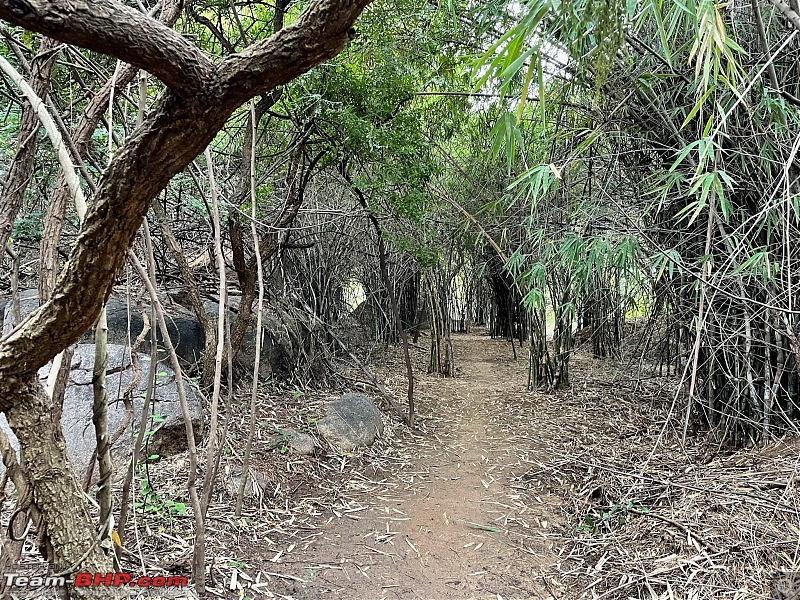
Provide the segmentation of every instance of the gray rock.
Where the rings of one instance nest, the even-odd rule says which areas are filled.
[[[214,317],[218,317],[218,308],[219,304],[217,299],[206,298],[203,302],[203,306],[206,313]],[[232,313],[237,314],[241,303],[241,296],[229,293],[227,305]]]
[[[178,357],[190,366],[200,360],[203,355],[205,338],[203,330],[195,316],[189,311],[178,305],[165,308],[167,327],[170,339],[175,347]],[[127,301],[111,297],[106,305],[108,328],[108,344],[127,345],[130,339],[131,344],[143,330],[144,324],[140,311],[133,305],[130,309],[130,318]],[[37,290],[26,290],[20,293],[20,311],[23,320],[39,306],[38,294]],[[13,328],[13,320],[11,312],[11,305],[9,301],[3,312],[3,335],[7,335]],[[93,343],[93,333],[91,329],[80,338],[83,343]],[[148,335],[138,350],[145,352],[150,352],[150,336]],[[163,338],[159,331],[157,337],[159,346],[163,346]],[[168,356],[163,350],[158,357],[162,360]]]
[[[179,358],[187,364],[192,365],[202,360],[204,351],[205,335],[201,325],[192,312],[178,305],[165,307],[165,318],[169,335]],[[144,325],[141,313],[135,305],[130,307],[130,327],[128,302],[111,297],[106,305],[108,328],[108,343],[127,345],[129,340],[132,344],[143,329]],[[164,360],[168,357],[163,348],[163,337],[157,327],[157,344],[162,350],[159,354],[159,359]],[[149,333],[138,350],[146,353],[150,351],[150,336]],[[93,334],[90,329],[81,340],[89,343],[93,341]],[[149,311],[149,306],[145,309]]]
[[[328,405],[326,415],[318,421],[317,428],[320,435],[325,441],[335,448],[342,451],[348,451],[361,446],[367,446],[373,443],[378,435],[383,432],[384,426],[381,413],[368,396],[355,393],[348,393]]]
[[[261,496],[267,488],[268,481],[265,475],[251,469],[250,474],[245,485],[244,496],[250,498],[255,498]],[[240,467],[234,467],[227,475],[225,479],[226,489],[230,496],[236,497],[241,483],[242,475],[242,471]]]
[[[262,317],[262,338],[261,357],[259,365],[259,379],[267,379],[272,375],[285,376],[290,375],[296,361],[296,357],[301,345],[299,323],[305,320],[278,307],[265,305]],[[255,330],[255,313],[253,323],[246,331],[237,360],[241,368],[247,373],[253,373],[256,341]],[[204,307],[206,313],[216,318],[218,314],[218,303],[213,300],[205,300]],[[238,308],[241,298],[233,295],[230,303],[238,314]],[[232,331],[235,326],[237,315],[231,326]]]
[[[81,472],[89,465],[95,446],[95,434],[92,422],[92,406],[93,402],[92,373],[95,349],[93,345],[77,345],[73,356],[69,384],[65,394],[62,417],[62,426],[69,456],[74,468]],[[144,456],[156,455],[167,456],[181,452],[187,448],[185,423],[177,392],[174,371],[159,362],[156,373],[155,404],[151,414],[156,415],[149,424]],[[108,412],[108,432],[113,435],[124,422],[125,411],[122,398],[134,376],[129,349],[118,345],[109,345],[106,384],[109,401]],[[116,443],[112,451],[116,464],[123,465],[129,459],[143,406],[150,365],[149,356],[139,355],[142,372],[141,379],[131,394],[134,410],[134,417],[125,432]],[[203,421],[203,406],[188,383],[185,388],[196,437],[200,438]],[[15,449],[19,449],[17,439],[10,430],[4,415],[0,415],[0,427],[8,434]],[[49,363],[39,371],[40,380],[44,383],[50,371]]]
[[[20,291],[20,307],[21,319],[25,318],[39,306],[38,295],[38,290],[32,289]],[[13,318],[12,309],[13,306],[10,297],[3,309],[3,325],[2,336],[8,335],[13,329],[15,325]]]
[[[315,454],[316,443],[313,437],[306,433],[299,432],[292,430],[287,431],[290,437],[290,447],[292,451],[300,455],[307,456],[311,456]]]
[[[303,327],[299,324],[307,322],[307,316],[293,313],[291,307],[271,307],[265,307],[262,324],[262,350],[259,372],[260,379],[267,379],[274,375],[287,376],[291,374],[297,362],[297,356],[303,344]],[[166,320],[170,339],[175,347],[178,357],[185,363],[191,366],[198,364],[202,359],[205,347],[205,333],[193,312],[179,305],[167,306]],[[106,305],[109,344],[126,345],[133,342],[143,330],[143,321],[140,311],[134,307],[129,310],[127,300],[111,297]],[[236,361],[244,373],[253,373],[255,349],[255,326],[251,325],[245,335]],[[21,293],[21,315],[23,319],[39,306],[37,290],[26,290]],[[13,328],[10,301],[3,311],[3,333],[7,335]],[[218,314],[218,303],[207,299],[204,303],[205,312],[215,318]],[[233,329],[241,297],[231,295],[230,302],[234,319]],[[159,360],[167,360],[168,356],[163,347],[163,338],[158,331]],[[147,335],[139,350],[146,353],[150,352],[150,335]],[[91,329],[81,337],[81,343],[93,343],[93,333]]]

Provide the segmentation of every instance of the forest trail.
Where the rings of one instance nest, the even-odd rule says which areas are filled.
[[[414,466],[397,475],[397,482],[386,482],[387,493],[371,495],[365,508],[330,523],[324,533],[279,569],[294,579],[293,597],[302,598],[327,597],[372,600],[384,598],[452,599],[549,598],[539,574],[548,562],[547,529],[553,526],[555,507],[544,502],[531,507],[521,502],[513,483],[528,470],[544,448],[525,435],[532,394],[526,391],[525,359],[514,361],[509,343],[478,335],[461,335],[453,340],[458,377],[447,379],[420,377],[417,396],[420,431],[405,440],[403,452],[412,454]]]

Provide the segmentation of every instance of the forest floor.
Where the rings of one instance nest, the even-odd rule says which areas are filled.
[[[461,599],[613,599],[800,598],[800,582],[792,578],[800,561],[800,500],[795,479],[800,470],[798,444],[780,440],[765,448],[730,451],[719,444],[713,435],[692,433],[683,441],[683,413],[673,405],[675,379],[637,373],[636,367],[578,352],[571,361],[571,387],[557,391],[527,391],[525,349],[515,361],[510,344],[480,333],[454,336],[456,378],[417,375],[417,428],[413,431],[392,420],[377,444],[357,454],[298,457],[273,451],[258,454],[256,464],[264,476],[262,496],[246,505],[245,524],[230,517],[230,499],[221,496],[210,512],[219,525],[208,544],[214,594],[230,598]],[[307,424],[310,432],[327,398],[295,395],[262,402],[260,422]],[[403,366],[395,349],[371,363],[375,372],[399,398],[404,388]],[[416,348],[416,373],[424,373],[427,351]]]
[[[419,432],[402,439],[403,452],[414,457],[413,463],[384,483],[385,491],[367,497],[353,519],[338,519],[283,571],[306,579],[293,587],[295,597],[364,599],[397,598],[530,598],[547,597],[543,574],[552,560],[552,542],[547,541],[558,512],[558,498],[546,498],[529,504],[513,487],[536,462],[546,459],[545,446],[536,439],[538,432],[529,427],[532,397],[526,390],[524,365],[511,359],[509,346],[503,341],[493,341],[482,335],[458,336],[455,347],[458,378],[423,377],[417,387]],[[519,531],[508,528],[512,523],[521,525]]]
[[[456,378],[424,375],[427,350],[414,347],[418,426],[412,431],[392,417],[376,444],[353,453],[300,456],[290,450],[283,434],[288,428],[313,433],[326,402],[339,394],[273,388],[259,397],[253,469],[258,484],[248,494],[240,518],[233,511],[241,453],[251,420],[246,399],[225,408],[229,431],[217,487],[209,509],[206,539],[208,598],[251,598],[376,600],[409,598],[429,600],[596,599],[800,599],[800,582],[793,574],[800,563],[799,445],[788,438],[759,449],[728,450],[709,433],[683,435],[682,403],[673,404],[674,378],[643,374],[626,364],[577,352],[571,362],[571,386],[557,391],[526,390],[526,350],[514,361],[510,344],[480,333],[454,336]],[[174,507],[186,501],[185,454],[151,464],[137,487],[153,491],[150,502],[136,513],[124,569],[141,574],[188,574],[193,535],[193,518]],[[397,348],[373,359],[369,366],[396,398],[404,397],[404,368]],[[195,598],[192,590],[170,593],[151,590],[140,598]]]

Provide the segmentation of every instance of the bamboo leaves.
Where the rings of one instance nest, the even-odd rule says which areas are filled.
[[[656,25],[665,61],[670,68],[673,68],[672,61],[672,55],[665,28],[662,14],[663,6],[661,0],[648,0],[644,3],[645,9],[643,12],[643,19],[648,13],[652,15]]]
[[[534,10],[545,3],[508,4],[507,17],[516,22],[484,56],[482,84],[503,86],[503,93],[527,95],[538,79],[539,111],[526,110],[524,99],[517,108],[515,121],[526,145],[525,152],[507,156],[511,181],[505,191],[503,230],[519,249],[514,270],[526,291],[525,306],[543,323],[545,307],[564,335],[572,305],[579,327],[591,322],[602,330],[621,316],[608,301],[607,289],[637,302],[618,305],[647,307],[676,321],[674,332],[691,372],[693,397],[704,401],[687,406],[684,424],[694,415],[714,424],[722,421],[735,442],[767,435],[776,415],[760,410],[780,395],[781,410],[794,411],[798,367],[786,367],[781,356],[794,355],[776,317],[797,318],[800,262],[797,246],[800,206],[797,126],[800,122],[800,70],[791,49],[796,32],[786,35],[786,25],[796,25],[782,3],[735,3],[724,0],[647,0],[601,3],[590,0],[550,1],[548,9],[538,17]],[[720,365],[732,365],[755,383],[745,390]],[[542,335],[532,351],[549,362]],[[569,344],[568,335],[558,343],[557,355]],[[684,338],[696,320],[694,340]],[[765,17],[759,30],[756,22],[762,10]],[[621,30],[625,43],[614,46]],[[521,223],[514,238],[513,218]],[[757,432],[747,419],[762,423]],[[554,48],[564,61],[552,60]]]
[[[492,154],[494,157],[505,156],[509,175],[511,173],[517,153],[524,150],[524,140],[518,124],[515,115],[509,112],[503,112],[491,132],[492,144]]]
[[[552,164],[546,165],[537,165],[529,170],[512,182],[509,186],[510,190],[518,187],[527,192],[527,198],[530,202],[531,215],[535,211],[536,207],[541,200],[552,190],[558,179],[561,179],[561,172]]]
[[[501,90],[505,93],[512,78],[520,69],[524,63],[537,49],[536,44],[529,47],[525,46],[537,34],[547,13],[552,10],[552,3],[548,0],[532,0],[526,3],[523,16],[516,25],[511,28],[494,43],[489,48],[476,65],[478,69],[483,70],[483,74],[478,81],[476,88],[483,88],[493,77],[499,80]]]
[[[732,88],[735,88],[740,68],[733,53],[743,53],[742,48],[731,38],[727,34],[721,11],[727,4],[719,3],[714,0],[699,0],[695,12],[697,30],[692,48],[689,55],[689,61],[695,60],[695,78],[698,83],[696,93],[700,96],[706,96],[710,86],[719,81],[723,81]]]
[[[682,260],[680,254],[676,249],[672,248],[660,252],[654,255],[651,259],[652,267],[652,271],[656,282],[660,281],[666,272],[671,280],[674,278],[676,271],[680,274],[682,267]]]

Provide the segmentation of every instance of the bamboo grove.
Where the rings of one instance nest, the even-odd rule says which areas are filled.
[[[794,427],[798,412],[798,253],[796,246],[800,216],[798,193],[798,16],[796,2],[657,2],[556,2],[533,0],[518,8],[493,6],[510,20],[510,27],[483,57],[483,84],[499,86],[512,102],[495,127],[495,152],[507,160],[508,192],[492,206],[497,214],[513,212],[524,227],[511,233],[520,240],[508,262],[534,321],[532,378],[565,383],[568,376],[561,363],[575,322],[593,328],[593,350],[598,355],[613,354],[625,332],[625,316],[649,318],[641,361],[656,360],[682,377],[682,392],[672,407],[683,412],[684,434],[691,423],[703,423],[720,432],[721,439],[736,444],[759,442]],[[555,316],[554,349],[544,343],[544,306],[549,305]]]

